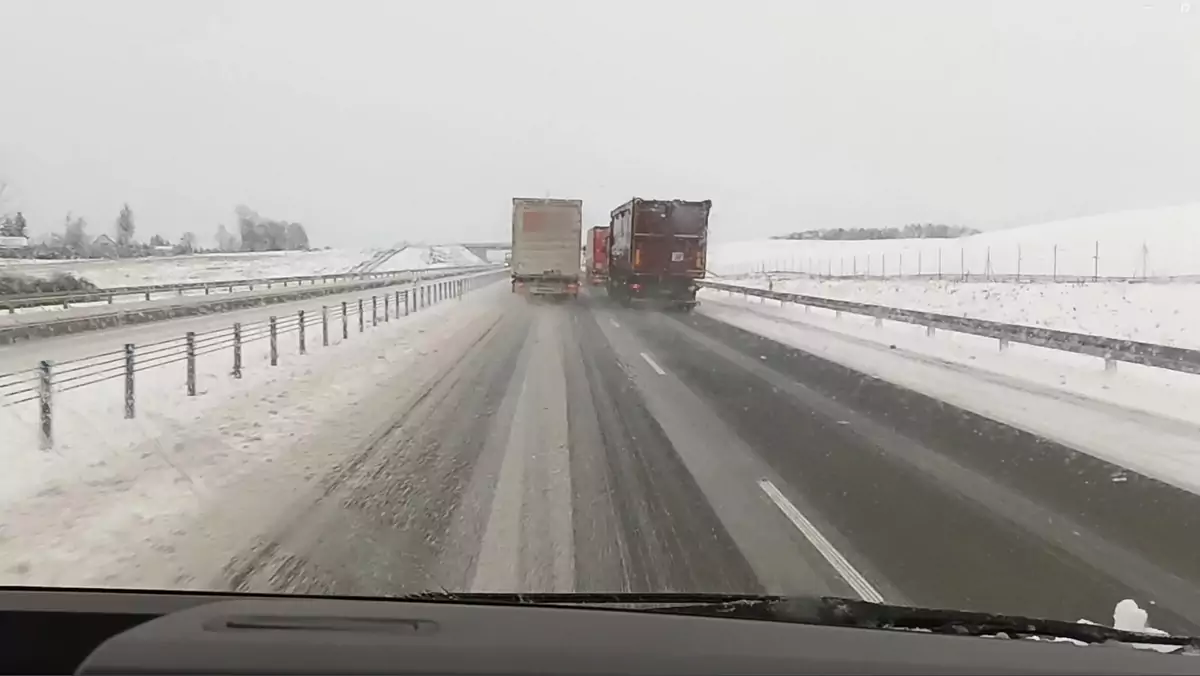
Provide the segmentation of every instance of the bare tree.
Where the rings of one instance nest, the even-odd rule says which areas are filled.
[[[197,239],[196,235],[190,231],[184,233],[180,239],[179,248],[183,253],[191,253],[195,251]]]
[[[64,245],[74,253],[82,253],[87,249],[86,220],[81,217],[73,218],[69,211],[65,219]]]
[[[116,243],[123,248],[128,247],[132,244],[135,230],[135,225],[133,213],[127,202],[121,210],[115,225],[116,231]]]
[[[216,242],[218,250],[225,252],[234,252],[240,249],[241,244],[237,237],[228,231],[227,227],[223,224],[219,224],[216,235]]]

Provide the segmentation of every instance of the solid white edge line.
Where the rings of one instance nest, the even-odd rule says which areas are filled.
[[[666,375],[666,372],[645,352],[641,352],[640,354],[643,359],[660,375]]]
[[[830,564],[835,570],[859,595],[865,601],[876,603],[884,603],[884,598],[845,558],[787,498],[769,479],[759,479],[759,486],[793,524]]]

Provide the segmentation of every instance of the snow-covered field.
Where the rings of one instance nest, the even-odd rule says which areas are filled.
[[[733,275],[759,271],[788,271],[837,276],[891,276],[938,275],[960,277],[965,272],[973,279],[985,280],[988,275],[1004,278],[1035,275],[1049,278],[1106,277],[1123,278],[1200,276],[1200,203],[1181,206],[1113,213],[1005,229],[959,239],[848,241],[806,241],[760,240],[710,245],[709,269],[718,275]]]
[[[846,279],[821,279],[783,275],[755,275],[749,278],[736,280],[736,284],[842,300],[938,313],[1200,349],[1200,283],[1105,282],[1060,284],[1040,283],[966,283],[947,281],[904,279],[876,280]]]
[[[412,245],[404,248],[389,258],[374,270],[380,272],[433,268],[440,267],[461,267],[488,264],[461,245],[444,245],[424,246]]]
[[[1121,363],[1116,372],[1105,372],[1099,358],[1016,344],[1001,354],[996,340],[943,331],[927,337],[924,328],[890,321],[877,328],[872,318],[814,309],[707,290],[701,292],[700,312],[720,320],[1008,424],[1028,430],[1181,488],[1200,494],[1200,410],[1193,403],[1200,400],[1200,376]]]
[[[120,377],[54,396],[55,448],[43,452],[37,445],[38,414],[35,402],[0,408],[0,428],[7,470],[0,480],[0,509],[6,515],[0,528],[0,582],[7,584],[204,587],[228,556],[290,500],[338,460],[338,451],[353,447],[354,438],[371,431],[351,424],[364,409],[393,402],[406,387],[416,387],[442,348],[459,341],[465,327],[493,307],[504,285],[490,285],[469,294],[461,301],[448,301],[372,328],[369,318],[361,335],[353,317],[347,345],[341,345],[340,321],[332,322],[330,347],[321,346],[320,326],[309,328],[307,355],[298,355],[296,332],[280,335],[280,365],[270,367],[266,339],[245,343],[242,380],[231,378],[232,351],[227,347],[197,358],[197,397],[187,397],[183,362],[136,373],[137,416],[130,421],[123,418],[123,382]],[[34,358],[65,359],[107,351],[125,340],[144,345],[217,326],[336,303],[341,297],[278,306],[77,337],[4,350],[0,372],[27,367]],[[112,533],[138,534],[134,537],[112,538]],[[372,397],[371,393],[385,388],[386,396]]]
[[[37,261],[0,259],[0,275],[7,272],[46,277],[59,273],[70,273],[84,278],[102,288],[275,277],[302,276],[343,273],[374,256],[379,251],[330,249],[302,252],[279,252],[208,254],[172,257],[112,260],[99,259],[52,261]],[[486,263],[459,245],[411,246],[394,255],[376,270],[376,272],[479,265]]]
[[[110,260],[19,261],[9,260],[0,263],[0,273],[11,272],[39,276],[48,276],[58,273],[69,273],[80,276],[103,288],[157,284],[213,281],[237,279],[328,274],[343,272],[370,256],[369,252],[346,250],[320,250],[305,252],[275,252],[195,255],[171,257]]]

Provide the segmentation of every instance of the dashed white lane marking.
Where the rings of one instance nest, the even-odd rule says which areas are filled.
[[[769,479],[759,479],[759,486],[776,505],[850,586],[856,591],[863,600],[875,603],[884,603],[883,597],[845,558],[787,498],[779,490]]]
[[[659,375],[665,375],[666,373],[647,353],[641,351],[640,355]]]
[[[610,318],[609,320],[612,325],[616,328],[620,328],[620,324],[614,319]]]

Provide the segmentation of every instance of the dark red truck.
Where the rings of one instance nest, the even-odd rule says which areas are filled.
[[[609,242],[609,268],[608,291],[611,297],[625,304],[631,304],[636,301],[650,301],[689,311],[696,305],[697,280],[705,277],[708,220],[712,201],[650,200],[635,198],[611,211]]]
[[[587,273],[588,280],[591,285],[601,285],[606,283],[608,278],[609,259],[608,252],[610,226],[595,226],[590,229],[585,246]]]

